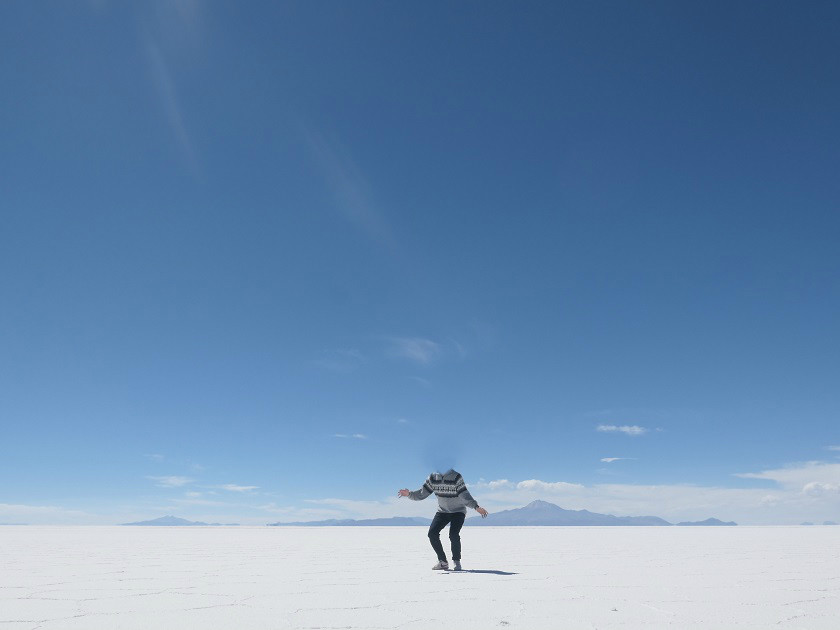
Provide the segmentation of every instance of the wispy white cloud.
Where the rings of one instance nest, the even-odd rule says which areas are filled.
[[[172,503],[177,505],[198,506],[209,506],[216,507],[235,508],[239,507],[225,502],[207,499],[195,498],[188,498],[183,499],[179,498],[170,499]]]
[[[160,462],[164,460],[164,455],[162,454],[143,454],[144,457],[153,461]]]
[[[156,482],[159,487],[180,487],[194,482],[194,479],[181,476],[147,476],[147,478]]]
[[[568,482],[548,482],[535,479],[524,480],[519,482],[513,482],[507,479],[500,479],[487,482],[483,480],[470,484],[470,488],[474,488],[478,490],[486,489],[491,491],[508,490],[513,490],[535,492],[539,491],[552,493],[571,492],[576,492],[584,488],[582,485]]]
[[[337,434],[333,434],[333,437],[343,439],[355,439],[364,440],[368,439],[366,435],[361,433],[349,434],[335,433]]]
[[[392,249],[396,249],[396,242],[391,229],[382,213],[371,200],[373,196],[368,182],[346,148],[336,139],[328,140],[322,133],[303,127],[303,134],[310,151],[315,157],[333,194],[336,207],[348,220],[364,232],[373,240]]]
[[[633,460],[637,458],[615,457],[606,457],[600,459],[601,462],[610,463],[617,462],[615,461]]]
[[[506,479],[501,479],[499,480],[493,480],[486,483],[486,487],[493,490],[504,488],[514,488],[515,484]]]
[[[547,482],[535,479],[518,482],[515,487],[519,490],[536,491],[558,493],[577,492],[584,489],[584,485],[565,482]]]
[[[802,493],[811,496],[818,497],[830,494],[840,494],[840,483],[822,482],[809,482],[803,486]]]
[[[818,461],[811,461],[792,464],[782,468],[765,470],[755,473],[736,473],[735,476],[750,479],[761,479],[775,482],[784,488],[802,490],[810,484],[840,484],[840,463],[829,463]]]
[[[450,337],[449,339],[449,343],[453,350],[456,356],[461,359],[465,359],[468,353],[464,345],[463,345],[458,341]]]
[[[406,418],[397,418],[396,423],[399,424],[405,425],[407,424],[411,424],[411,421]]]
[[[221,489],[233,492],[238,492],[242,493],[247,492],[251,492],[258,489],[258,486],[246,486],[234,484],[224,484],[216,487]]]
[[[428,388],[432,386],[432,382],[429,380],[419,376],[409,376],[408,378],[412,380],[418,384],[424,387]]]
[[[430,365],[442,356],[442,346],[438,343],[428,339],[417,337],[392,337],[388,339],[389,343],[389,347],[388,352],[390,356],[407,359],[421,365]]]
[[[826,448],[831,451],[840,451],[840,445],[831,445]]]
[[[199,173],[199,162],[193,141],[188,131],[183,108],[178,93],[175,69],[184,70],[196,54],[201,54],[202,4],[199,0],[168,0],[164,2],[148,3],[143,12],[141,35],[149,74],[166,121],[173,136],[191,171],[195,174]]]
[[[198,172],[198,162],[192,141],[187,131],[173,78],[166,59],[160,47],[153,39],[147,42],[147,55],[149,68],[168,123],[177,143],[193,172]]]
[[[647,428],[635,425],[620,425],[622,426],[601,424],[596,427],[597,432],[612,432],[623,433],[630,436],[639,436],[648,432]]]

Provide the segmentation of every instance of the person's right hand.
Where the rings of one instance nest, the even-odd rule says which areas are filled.
[[[409,496],[410,492],[408,489],[400,489],[398,495],[400,497],[405,497]]]
[[[486,518],[488,514],[487,510],[481,507],[476,507],[476,511],[480,514],[482,518]]]

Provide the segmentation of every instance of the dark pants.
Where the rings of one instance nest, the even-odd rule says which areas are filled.
[[[428,535],[431,544],[436,553],[439,560],[446,562],[446,557],[440,539],[440,533],[445,526],[449,524],[449,536],[451,544],[452,555],[453,561],[460,561],[461,557],[461,552],[460,531],[464,523],[466,513],[447,513],[437,512],[429,528]]]

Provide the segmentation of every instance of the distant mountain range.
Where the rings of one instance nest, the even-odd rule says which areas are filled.
[[[280,522],[267,524],[270,526],[429,526],[431,523],[431,519],[416,517],[392,517],[388,518],[368,519],[357,520],[353,519],[334,519],[319,521],[297,522]]]
[[[567,510],[548,502],[536,500],[523,507],[494,513],[483,519],[477,516],[466,519],[466,524],[473,526],[672,526],[670,522],[655,516],[622,517],[611,515],[593,513],[586,510]],[[406,517],[357,520],[351,519],[299,522],[273,523],[269,526],[429,526],[430,519]],[[679,526],[736,526],[735,522],[723,522],[717,519],[711,518],[701,522],[680,522]]]
[[[218,523],[210,523],[191,521],[173,516],[170,515],[151,520],[131,523],[123,523],[124,526],[238,526],[238,523],[230,523],[226,524]]]
[[[731,521],[729,522],[724,522],[714,518],[710,518],[703,521],[697,522],[682,522],[675,524],[678,526],[737,526],[737,523]]]
[[[507,510],[491,514],[486,519],[476,516],[467,519],[466,523],[470,525],[483,526],[668,526],[672,524],[656,516],[622,517],[595,513],[584,510],[567,510],[546,501],[536,500],[521,508]]]
[[[506,510],[490,514],[485,520],[477,516],[466,519],[466,524],[473,526],[672,526],[670,522],[655,516],[617,516],[590,512],[586,510],[567,510],[546,501],[536,500],[521,508]],[[371,519],[333,519],[317,521],[271,523],[267,526],[330,527],[389,526],[417,526],[426,527],[431,523],[431,519],[418,517],[392,517]],[[128,526],[236,526],[236,523],[221,524],[191,521],[170,515],[151,520],[122,524]],[[676,526],[736,526],[736,522],[724,522],[714,518],[710,518],[700,522],[679,522]]]

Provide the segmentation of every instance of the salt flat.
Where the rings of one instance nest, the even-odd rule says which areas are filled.
[[[464,573],[430,571],[435,560],[422,528],[326,528],[212,527],[188,528],[112,527],[0,527],[0,629],[176,629],[441,628],[781,628],[840,629],[840,527],[740,527],[464,528]]]

